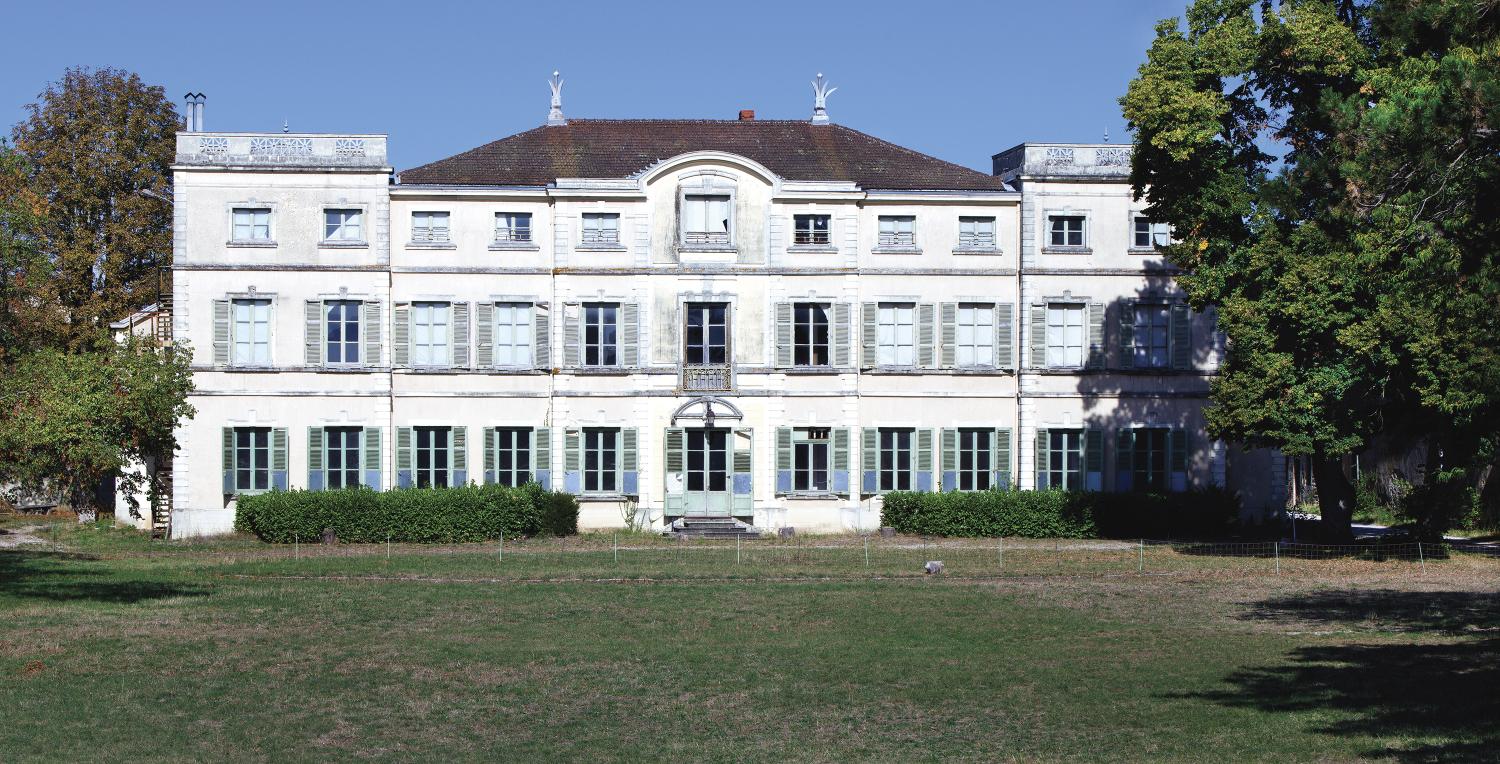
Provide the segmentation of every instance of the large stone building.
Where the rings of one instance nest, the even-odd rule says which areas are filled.
[[[237,495],[274,489],[538,482],[579,494],[585,528],[729,516],[759,527],[834,530],[877,526],[882,493],[893,490],[981,490],[996,486],[1171,490],[1233,483],[1252,511],[1277,502],[1264,460],[1237,473],[1226,447],[1205,437],[1201,412],[1221,348],[1211,318],[1188,310],[1155,248],[1168,233],[1142,215],[1127,186],[1128,147],[1026,143],[995,156],[993,175],[950,164],[828,121],[821,92],[811,120],[602,120],[564,119],[555,90],[547,124],[434,163],[392,174],[384,135],[206,133],[198,120],[178,137],[171,328],[194,349],[196,418],[182,424],[173,472],[173,536],[228,531]]]

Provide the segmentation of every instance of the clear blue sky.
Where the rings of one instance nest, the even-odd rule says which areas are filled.
[[[1100,141],[1107,127],[1112,142],[1128,141],[1117,102],[1144,57],[1156,20],[1182,14],[1187,0],[1064,0],[959,2],[644,2],[297,2],[5,2],[2,16],[11,32],[0,50],[0,115],[7,128],[24,117],[23,107],[68,66],[113,66],[135,71],[180,103],[182,93],[198,89],[207,94],[207,130],[278,130],[285,118],[293,131],[389,133],[393,165],[408,168],[542,124],[548,108],[547,75],[559,68],[565,77],[564,110],[569,116],[612,118],[734,118],[740,108],[754,108],[760,118],[808,118],[812,104],[810,79],[821,70],[838,89],[828,103],[834,121],[948,160],[987,171],[990,155],[1022,141]]]

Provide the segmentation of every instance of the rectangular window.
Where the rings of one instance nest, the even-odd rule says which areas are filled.
[[[618,340],[617,336],[619,305],[615,303],[592,303],[583,305],[584,317],[584,366],[618,366]]]
[[[796,428],[793,433],[793,490],[797,492],[826,492],[830,490],[831,429],[827,428]]]
[[[501,485],[514,487],[524,485],[532,480],[531,457],[531,444],[532,430],[528,428],[497,428],[494,432],[495,441],[493,445],[495,454],[496,482]]]
[[[877,364],[883,366],[915,366],[915,306],[910,303],[881,303],[878,307],[877,322]]]
[[[1069,490],[1082,490],[1086,488],[1083,475],[1084,451],[1084,434],[1082,430],[1051,430],[1047,433],[1048,443],[1047,461],[1039,472],[1039,489],[1054,488]]]
[[[271,301],[267,299],[235,299],[233,303],[233,363],[237,365],[261,366],[270,364],[270,346],[269,342]]]
[[[831,215],[806,214],[794,216],[794,245],[829,245],[831,241],[830,227]]]
[[[1134,309],[1133,326],[1133,349],[1126,352],[1134,352],[1133,363],[1136,368],[1166,368],[1168,364],[1169,311],[1168,306],[1159,304],[1137,304]]]
[[[912,445],[914,429],[904,429],[883,428],[879,429],[879,491],[907,491],[912,489],[914,456]]]
[[[687,194],[683,196],[682,224],[683,242],[687,244],[712,245],[727,245],[730,241],[731,204],[729,195],[709,195]]]
[[[1056,247],[1085,247],[1085,217],[1080,215],[1054,215],[1049,217],[1049,246]]]
[[[1170,243],[1170,226],[1165,223],[1154,223],[1149,218],[1137,215],[1134,219],[1132,248],[1139,249],[1153,249],[1166,246]]]
[[[618,491],[618,466],[619,462],[618,447],[620,430],[616,428],[585,428],[583,432],[584,438],[584,493],[614,493]]]
[[[959,367],[987,367],[995,365],[995,310],[993,304],[967,303],[959,303],[957,310],[955,360]]]
[[[358,301],[329,301],[324,303],[325,309],[325,361],[330,364],[356,364],[360,362],[360,318],[362,303]]]
[[[1132,466],[1132,488],[1137,491],[1163,493],[1169,490],[1167,467],[1169,430],[1165,428],[1140,428],[1133,431]]]
[[[960,217],[959,246],[967,248],[996,248],[995,217]]]
[[[617,245],[619,241],[619,215],[615,213],[585,213],[582,217],[583,226],[582,233],[582,244],[611,245]]]
[[[363,241],[362,211],[358,209],[326,209],[325,214],[325,223],[324,240],[335,242],[359,242]]]
[[[326,455],[325,456],[327,487],[331,489],[349,488],[361,485],[360,477],[362,468],[361,447],[363,428],[359,427],[324,427]]]
[[[234,448],[235,486],[236,492],[246,492],[265,491],[270,489],[270,428],[251,428],[241,427],[234,429]]]
[[[449,486],[451,427],[416,427],[416,483],[419,488],[438,487],[445,487]]]
[[[795,303],[794,307],[793,358],[794,364],[798,366],[827,366],[831,364],[829,319],[829,305],[817,303]]]
[[[533,306],[529,303],[496,303],[494,307],[494,365],[505,367],[532,367],[532,353],[533,331],[532,322]]]
[[[914,233],[914,216],[878,216],[878,247],[910,247],[915,246]]]
[[[727,305],[722,303],[690,303],[685,306],[684,361],[689,366],[720,365],[727,363]]]
[[[965,428],[958,431],[958,489],[962,491],[979,491],[988,490],[992,484],[992,471],[994,467],[992,463],[994,430]]]
[[[1084,351],[1084,314],[1085,306],[1081,304],[1061,304],[1055,303],[1047,305],[1046,314],[1046,361],[1048,367],[1079,367],[1083,365]]]
[[[232,212],[233,225],[232,240],[237,242],[264,241],[270,241],[269,219],[271,210],[267,208],[234,208]]]
[[[494,241],[502,243],[509,242],[532,242],[532,217],[530,213],[497,212],[495,218]]]
[[[439,367],[451,365],[450,330],[451,304],[444,302],[418,302],[411,305],[411,361],[413,365]]]
[[[450,241],[449,224],[449,212],[414,212],[412,223],[412,241],[419,243],[445,243]]]

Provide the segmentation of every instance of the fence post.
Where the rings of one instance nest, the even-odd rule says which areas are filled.
[[[1273,555],[1275,562],[1275,572],[1278,576],[1280,572],[1279,555],[1280,540],[1279,540],[1274,543],[1273,550]]]
[[[1142,538],[1139,545],[1138,566],[1138,574],[1143,574],[1144,568],[1144,539]]]
[[[503,531],[499,538],[498,555],[498,561],[503,562]]]
[[[997,550],[998,566],[1000,575],[1003,575],[1003,535],[997,539]]]
[[[300,539],[299,534],[294,533],[294,551],[296,559],[300,561]]]
[[[1426,572],[1425,563],[1425,555],[1423,549],[1422,542],[1419,541],[1417,544],[1419,556],[1419,560],[1421,567],[1422,573],[1424,576]]]
[[[741,564],[741,544],[742,540],[740,536],[736,534],[736,564],[739,565]]]
[[[864,541],[864,553],[866,566],[868,570],[871,566],[870,553],[870,537],[866,534]]]
[[[392,534],[388,533],[387,542],[387,553],[386,557],[388,562],[391,558],[391,535]]]
[[[612,545],[613,559],[615,564],[618,565],[619,560],[618,551],[618,534],[614,533],[612,536]]]

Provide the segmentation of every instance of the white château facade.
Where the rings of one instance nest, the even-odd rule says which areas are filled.
[[[828,122],[821,103],[812,120],[566,120],[556,107],[548,125],[394,175],[383,135],[210,133],[191,129],[177,136],[171,328],[193,348],[196,417],[182,424],[172,474],[171,534],[178,537],[229,531],[237,495],[272,489],[536,482],[580,495],[583,528],[621,526],[631,514],[657,528],[682,517],[735,517],[763,529],[869,529],[879,524],[881,494],[891,490],[981,490],[996,486],[1171,490],[1227,484],[1239,489],[1249,512],[1278,505],[1269,459],[1233,453],[1205,435],[1201,412],[1221,350],[1211,318],[1188,310],[1154,247],[1167,233],[1141,215],[1127,184],[1127,146],[1025,144],[995,156],[993,175],[958,167]]]

